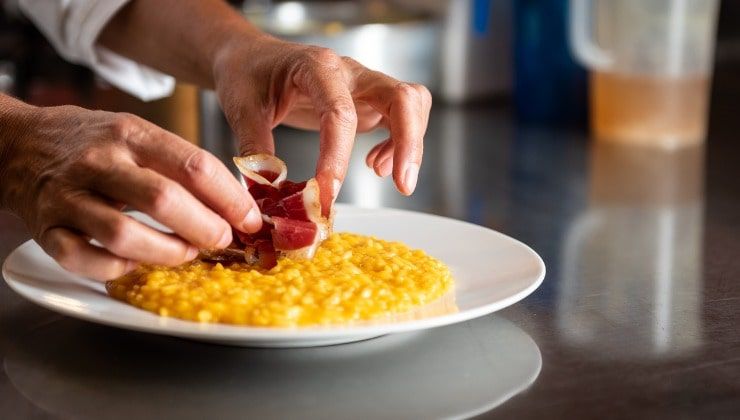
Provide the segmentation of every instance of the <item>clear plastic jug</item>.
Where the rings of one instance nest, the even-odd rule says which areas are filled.
[[[719,0],[571,0],[570,45],[578,60],[590,69],[591,123],[594,135],[599,139],[675,148],[700,143],[705,139]]]

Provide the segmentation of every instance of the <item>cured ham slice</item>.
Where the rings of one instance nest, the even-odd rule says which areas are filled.
[[[270,268],[275,265],[279,255],[293,258],[312,258],[319,244],[328,237],[331,232],[331,210],[326,212],[330,217],[323,217],[318,182],[314,178],[301,182],[294,182],[287,180],[287,168],[284,162],[274,156],[265,154],[258,154],[245,157],[235,157],[234,161],[245,179],[249,191],[263,214],[263,228],[258,232],[249,235],[236,231],[237,246],[245,248],[244,255],[247,262],[259,264],[262,268]]]
[[[244,157],[235,157],[234,161],[236,165],[245,178],[249,187],[253,184],[270,185],[276,188],[287,178],[287,167],[283,161],[271,155],[263,154],[257,154]]]
[[[313,245],[317,237],[317,225],[311,222],[292,219],[281,217],[272,217],[272,221],[274,227],[271,231],[271,235],[274,247],[278,250],[287,251],[296,250]]]

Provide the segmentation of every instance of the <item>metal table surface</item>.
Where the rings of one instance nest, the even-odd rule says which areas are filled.
[[[527,299],[491,316],[449,327],[334,347],[282,350],[231,348],[108,328],[60,316],[22,300],[4,284],[0,285],[0,410],[3,418],[275,418],[420,418],[473,416],[511,418],[558,417],[605,417],[656,418],[736,417],[740,412],[740,190],[737,164],[739,123],[733,103],[740,89],[725,87],[720,79],[715,85],[710,134],[706,149],[692,149],[670,154],[596,144],[575,130],[518,126],[505,107],[492,105],[463,108],[436,107],[432,116],[417,194],[407,199],[396,194],[388,180],[378,180],[362,165],[363,157],[379,135],[360,136],[352,167],[339,200],[365,206],[399,207],[445,215],[485,225],[526,242],[542,255],[549,271],[543,285]],[[310,176],[317,152],[314,136],[281,128],[277,153],[288,162],[293,178]],[[19,221],[6,214],[0,215],[0,261],[29,236]]]

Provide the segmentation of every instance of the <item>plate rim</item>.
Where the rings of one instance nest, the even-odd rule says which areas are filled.
[[[546,267],[541,257],[528,245],[516,239],[488,227],[448,217],[417,211],[383,207],[373,208],[337,203],[336,207],[340,209],[352,210],[396,212],[411,215],[420,215],[485,230],[515,243],[536,260],[538,269],[537,278],[527,287],[502,299],[462,312],[455,312],[426,318],[368,325],[282,328],[245,326],[215,323],[205,324],[173,318],[163,318],[155,314],[119,301],[116,302],[154,317],[151,323],[143,323],[138,320],[132,321],[128,318],[119,319],[101,316],[94,312],[79,312],[35,297],[25,292],[24,287],[31,287],[8,269],[8,264],[27,248],[38,246],[32,238],[13,250],[4,261],[1,272],[6,284],[15,292],[30,302],[63,315],[95,323],[124,329],[164,335],[204,340],[247,341],[298,341],[336,337],[370,336],[429,329],[466,321],[490,314],[519,302],[532,293],[541,285],[546,275]]]

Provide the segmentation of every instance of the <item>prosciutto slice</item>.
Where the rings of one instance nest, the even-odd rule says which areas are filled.
[[[236,245],[244,249],[245,259],[251,263],[256,263],[265,269],[275,266],[278,256],[284,256],[296,259],[305,258],[312,258],[319,244],[328,237],[332,230],[331,210],[325,212],[329,217],[322,216],[318,183],[314,178],[301,182],[294,182],[287,180],[287,168],[284,162],[274,156],[265,154],[258,154],[245,157],[235,157],[234,161],[245,179],[248,189],[261,211],[263,218],[263,227],[259,232],[248,234],[236,231]]]

